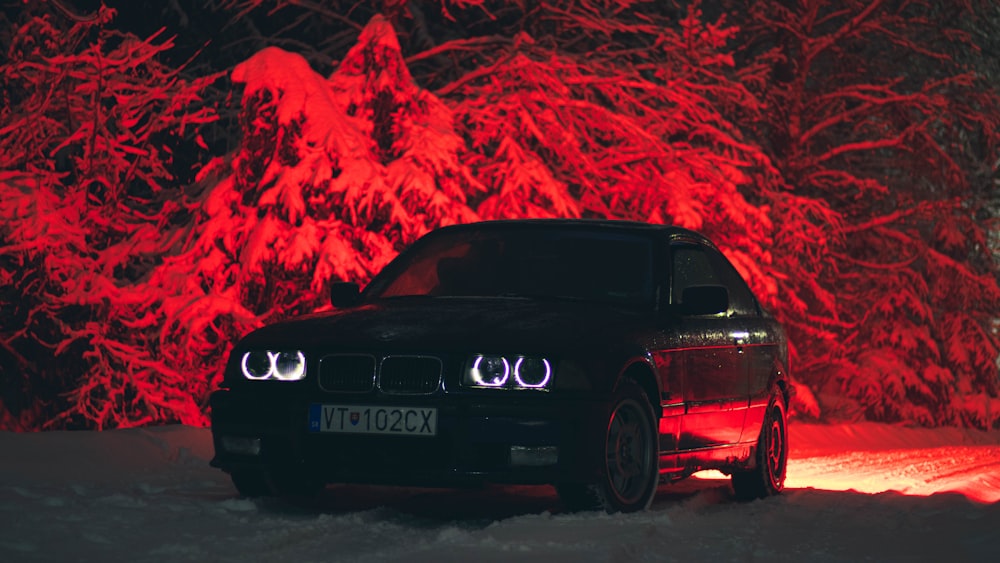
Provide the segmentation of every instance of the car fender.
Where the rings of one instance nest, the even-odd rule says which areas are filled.
[[[659,418],[662,412],[660,401],[661,393],[660,382],[656,374],[654,363],[648,355],[632,358],[628,361],[620,372],[611,391],[627,379],[634,381],[641,386],[653,408],[654,415]]]

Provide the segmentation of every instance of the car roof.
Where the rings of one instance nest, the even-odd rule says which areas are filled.
[[[672,239],[683,239],[705,243],[711,246],[716,246],[706,237],[695,231],[674,225],[654,224],[636,221],[609,219],[551,218],[533,218],[531,219],[511,219],[491,220],[447,226],[437,230],[462,230],[473,231],[485,229],[514,229],[526,227],[559,227],[602,230],[616,230],[637,233],[658,233]]]

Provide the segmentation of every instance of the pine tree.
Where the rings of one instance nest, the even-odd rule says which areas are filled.
[[[141,313],[161,328],[159,360],[169,364],[170,371],[204,383],[194,396],[202,401],[219,376],[230,348],[240,336],[263,323],[325,308],[329,283],[339,280],[366,281],[406,245],[435,226],[478,219],[465,203],[466,195],[480,189],[463,164],[464,144],[452,129],[452,113],[440,100],[416,86],[403,62],[390,24],[375,16],[329,79],[318,75],[301,56],[272,47],[263,50],[233,69],[233,81],[242,85],[243,142],[235,155],[214,161],[199,177],[201,207],[185,230],[189,236],[181,251],[169,256],[134,293],[163,297],[144,304]]]
[[[202,409],[182,387],[163,386],[156,380],[157,366],[147,359],[149,328],[130,318],[132,286],[146,275],[172,243],[161,234],[187,213],[174,182],[173,149],[195,145],[198,126],[214,119],[209,109],[198,109],[199,93],[214,76],[190,83],[179,78],[177,70],[163,65],[157,57],[172,46],[170,40],[156,35],[145,40],[109,29],[114,12],[103,8],[95,19],[68,24],[49,15],[29,13],[3,44],[6,60],[0,70],[4,96],[0,118],[0,312],[1,426],[11,428],[131,426],[155,421],[165,409],[181,420],[200,422]]]
[[[3,98],[0,126],[0,427],[12,428],[124,426],[165,421],[204,424],[207,399],[233,342],[257,325],[326,306],[327,285],[335,280],[365,281],[415,237],[442,224],[505,217],[609,217],[673,223],[700,230],[716,241],[790,330],[800,412],[932,424],[999,425],[996,172],[999,111],[994,64],[968,53],[992,46],[990,11],[972,0],[967,5],[929,0],[830,0],[703,3],[698,1],[546,0],[528,3],[476,0],[371,3],[228,0],[209,6],[181,0],[162,8],[190,23],[200,9],[207,21],[232,20],[210,46],[186,37],[180,50],[165,35],[116,33],[111,10],[76,25],[44,15],[48,3],[27,5],[18,26],[1,26]],[[197,132],[216,117],[203,100],[222,100],[220,72],[232,77],[241,99],[205,140]],[[191,181],[190,165],[207,159],[209,145],[217,156]],[[203,47],[212,56],[175,68]]]
[[[675,224],[700,230],[716,240],[761,295],[770,300],[776,293],[776,282],[768,273],[770,224],[766,209],[747,199],[755,181],[772,181],[765,154],[746,140],[733,118],[740,112],[756,112],[759,104],[739,80],[728,45],[736,31],[721,21],[710,21],[695,7],[685,11],[665,10],[662,2],[631,2],[628,6],[599,2],[542,2],[521,13],[509,6],[484,5],[501,24],[482,29],[482,41],[466,37],[450,43],[458,51],[455,77],[436,90],[453,106],[475,156],[470,165],[488,190],[476,210],[485,218],[522,217],[605,217]],[[448,42],[430,49],[434,54],[450,50]],[[461,22],[465,14],[450,12]]]
[[[782,173],[787,188],[771,196],[776,229],[774,254],[786,299],[779,311],[799,349],[798,375],[816,386],[831,415],[933,424],[960,423],[986,427],[1000,424],[997,371],[998,339],[988,326],[1000,305],[996,262],[990,257],[984,196],[991,175],[974,172],[997,161],[999,102],[996,89],[957,61],[953,53],[977,48],[948,22],[976,16],[951,2],[859,0],[847,2],[816,0],[807,2],[730,2],[731,11],[744,24],[739,65],[761,65],[769,71],[766,81],[751,86],[767,104],[757,137]]]
[[[214,160],[185,191],[179,210],[151,215],[161,229],[150,263],[133,283],[117,289],[117,313],[130,332],[107,340],[135,357],[132,361],[144,392],[160,386],[163,400],[151,410],[99,412],[95,408],[63,415],[101,426],[155,420],[199,421],[191,405],[203,405],[230,346],[241,334],[262,323],[322,307],[325,286],[333,279],[366,280],[401,248],[432,227],[484,217],[543,216],[600,216],[676,222],[709,232],[765,295],[773,295],[774,284],[760,264],[766,263],[767,216],[741,194],[762,154],[740,140],[738,128],[715,108],[754,102],[734,79],[731,59],[722,49],[733,31],[704,21],[695,9],[680,19],[661,15],[654,1],[624,15],[617,29],[607,29],[592,18],[606,7],[588,3],[566,7],[546,4],[542,27],[531,29],[534,14],[518,11],[505,15],[506,24],[527,29],[500,50],[479,50],[481,67],[464,60],[436,97],[414,84],[388,19],[374,17],[327,81],[317,76],[302,58],[270,47],[233,69],[233,80],[243,85],[242,142],[236,154]],[[89,371],[80,379],[90,393],[103,376]],[[654,45],[658,54],[650,64],[634,45]],[[590,56],[617,34],[626,37],[598,57]],[[431,46],[428,53],[448,52],[456,44]],[[561,31],[549,38],[547,25]]]

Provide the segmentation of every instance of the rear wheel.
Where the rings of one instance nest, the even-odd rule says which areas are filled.
[[[571,510],[604,508],[608,513],[637,511],[647,509],[656,493],[659,476],[657,431],[652,408],[643,389],[634,381],[624,379],[616,391],[609,415],[604,445],[603,474],[597,483],[566,483],[557,485],[556,489],[563,503]]]
[[[787,425],[784,403],[780,396],[776,396],[770,401],[758,441],[756,456],[756,467],[750,470],[734,472],[732,476],[732,483],[735,495],[740,500],[751,500],[779,494],[783,488],[786,474],[788,452]]]

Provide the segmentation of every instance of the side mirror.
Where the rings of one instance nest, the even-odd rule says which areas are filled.
[[[358,303],[360,299],[360,288],[358,284],[354,282],[336,282],[332,284],[330,291],[330,303],[336,308],[350,307]]]
[[[685,288],[682,293],[681,303],[679,309],[682,315],[698,316],[705,315],[715,315],[727,312],[729,308],[728,288],[720,285],[706,285],[702,286],[690,286]]]

